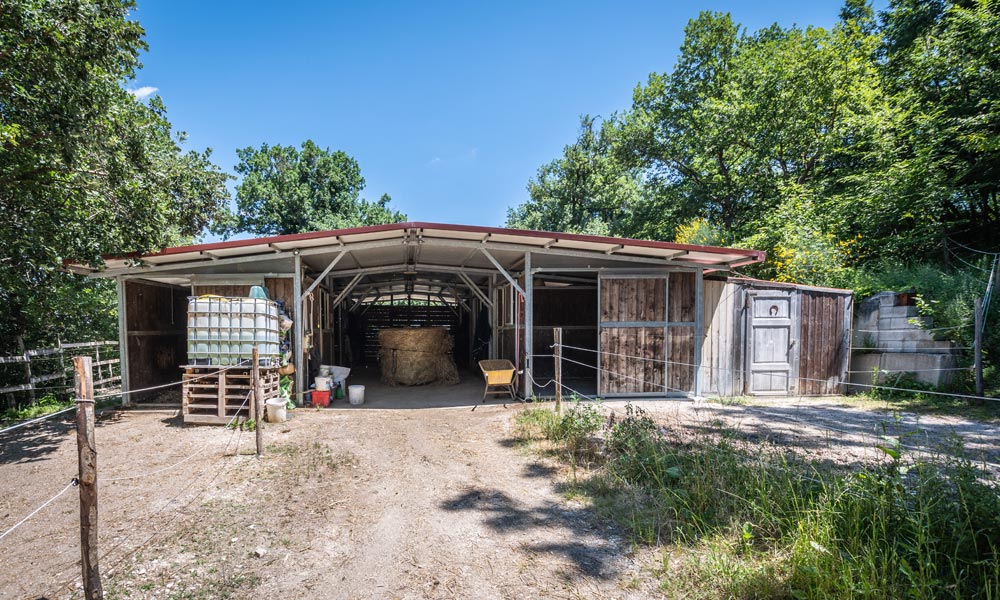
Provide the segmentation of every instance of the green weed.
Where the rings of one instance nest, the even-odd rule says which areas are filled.
[[[583,485],[598,511],[624,526],[636,543],[661,545],[664,549],[663,590],[690,598],[1000,598],[1000,495],[994,482],[984,480],[984,474],[957,451],[932,462],[905,463],[897,448],[887,445],[889,462],[852,471],[805,461],[787,453],[702,434],[679,443],[641,409],[629,406],[624,417],[609,420],[604,433],[604,460]]]

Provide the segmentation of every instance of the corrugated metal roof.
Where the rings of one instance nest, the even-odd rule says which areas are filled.
[[[177,272],[189,266],[193,270],[233,263],[247,264],[255,262],[273,267],[277,261],[293,254],[309,255],[317,263],[340,251],[351,251],[352,261],[343,261],[335,272],[418,262],[442,266],[465,267],[490,267],[475,250],[481,248],[492,252],[498,261],[506,266],[514,264],[528,251],[541,256],[561,257],[562,262],[552,262],[553,266],[581,263],[612,267],[632,261],[648,265],[666,264],[717,269],[726,269],[763,261],[766,254],[761,251],[589,235],[422,222],[406,222],[392,224],[219,242],[175,247],[139,256],[105,257],[106,267],[98,273],[83,264],[68,265],[76,271],[93,272],[97,276],[165,271]],[[416,254],[398,251],[417,248]]]

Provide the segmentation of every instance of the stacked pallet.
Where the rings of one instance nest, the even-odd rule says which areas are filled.
[[[182,414],[184,423],[225,425],[234,422],[238,423],[251,418],[256,412],[255,398],[252,393],[252,371],[250,367],[230,368],[223,370],[216,366],[185,366],[184,371],[182,389]],[[263,402],[278,396],[279,375],[276,368],[260,368]]]

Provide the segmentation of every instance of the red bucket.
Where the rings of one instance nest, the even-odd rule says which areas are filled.
[[[319,391],[315,390],[311,392],[311,402],[313,407],[328,407],[330,403],[330,396],[331,392],[329,390]]]

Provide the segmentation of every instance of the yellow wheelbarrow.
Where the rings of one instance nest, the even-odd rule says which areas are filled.
[[[509,395],[512,400],[516,400],[515,389],[516,368],[509,360],[503,359],[497,360],[482,360],[478,363],[483,374],[486,383],[483,396],[483,402],[485,402],[487,395]]]

